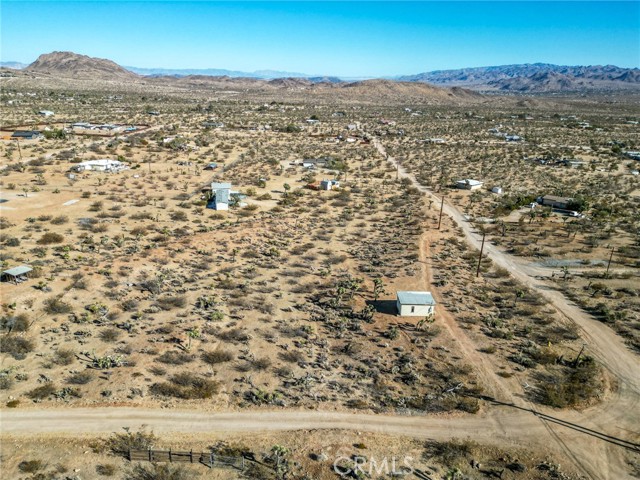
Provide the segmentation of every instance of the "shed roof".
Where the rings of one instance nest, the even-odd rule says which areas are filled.
[[[397,291],[397,298],[400,304],[407,305],[435,305],[435,300],[430,292],[420,291]]]
[[[17,276],[23,275],[33,270],[31,267],[27,266],[17,266],[19,267],[14,267],[10,269],[3,271],[2,274],[4,274],[16,277]]]
[[[231,183],[217,183],[215,182],[211,184],[211,188],[215,190],[218,189],[231,189],[232,186]]]
[[[455,183],[460,184],[461,184],[473,186],[483,185],[484,182],[472,179],[465,179],[463,180],[459,180]]]

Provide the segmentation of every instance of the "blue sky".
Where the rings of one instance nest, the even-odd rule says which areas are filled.
[[[610,64],[626,67],[640,67],[640,2],[551,1],[443,2],[308,2],[108,1],[42,1],[36,2],[1,0],[0,58],[4,61],[32,62],[40,54],[60,49],[113,60],[122,65],[141,67],[187,68],[221,68],[246,71],[266,69],[357,77],[408,74],[440,69],[536,62],[577,65]]]

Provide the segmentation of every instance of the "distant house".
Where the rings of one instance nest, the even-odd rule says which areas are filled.
[[[502,187],[496,186],[491,189],[491,191],[492,193],[501,194],[503,193],[503,191]]]
[[[507,135],[506,134],[505,139],[507,142],[517,142],[522,140],[522,137],[521,137],[517,135]]]
[[[37,113],[40,115],[46,117],[53,116],[54,114],[54,112],[52,111],[46,110],[42,110]]]
[[[320,183],[320,189],[323,190],[332,190],[336,188],[339,188],[340,183],[336,180],[322,180]]]
[[[112,172],[118,172],[123,170],[127,168],[127,165],[117,160],[107,159],[100,159],[98,160],[92,160],[86,161],[76,164],[71,167],[71,170],[77,172],[89,171]]]
[[[1,272],[1,281],[10,281],[16,283],[20,283],[24,281],[28,278],[28,274],[33,270],[31,267],[23,265],[6,270]]]
[[[214,162],[206,165],[203,169],[206,170],[213,170],[217,168],[218,166],[218,164]]]
[[[302,164],[304,168],[322,168],[326,167],[329,163],[329,159],[327,158],[320,158],[316,159],[309,159],[303,160]]]
[[[436,144],[442,144],[446,143],[446,140],[441,138],[428,138],[427,137],[426,142]]]
[[[640,151],[628,151],[624,154],[628,157],[635,160],[640,160]]]
[[[577,168],[585,165],[586,163],[585,161],[572,159],[566,159],[561,162],[565,165],[565,166],[573,168]]]
[[[224,127],[224,123],[215,121],[207,121],[205,122],[204,122],[200,125],[204,128],[220,128]]]
[[[456,181],[456,187],[460,189],[474,190],[477,189],[481,188],[483,186],[483,182],[471,179],[463,179],[465,180],[460,180]]]
[[[230,199],[231,187],[231,183],[221,183],[215,182],[211,184],[211,197],[207,207],[216,210],[228,210],[231,198]]]
[[[33,139],[37,139],[42,137],[42,135],[40,131],[28,130],[17,130],[11,135],[11,139],[29,139],[27,140]]]
[[[569,197],[563,197],[551,195],[546,195],[538,199],[538,203],[539,203],[545,206],[550,206],[553,208],[566,209],[573,199]]]
[[[399,316],[417,316],[426,317],[435,313],[435,306],[436,304],[431,293],[423,291],[397,291],[397,308]]]

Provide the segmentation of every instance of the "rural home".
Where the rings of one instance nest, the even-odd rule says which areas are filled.
[[[98,160],[91,160],[82,162],[72,166],[70,170],[77,172],[89,171],[112,172],[118,172],[127,168],[127,165],[117,160],[107,159],[100,159]]]
[[[399,316],[419,316],[424,317],[432,315],[435,313],[435,300],[430,292],[420,291],[397,291],[397,308]]]
[[[568,197],[563,197],[551,195],[546,195],[538,199],[538,203],[539,203],[545,206],[550,206],[553,208],[566,209],[573,199]]]
[[[40,115],[46,117],[53,116],[54,114],[54,112],[52,111],[46,110],[42,110],[37,113]]]
[[[302,164],[304,168],[310,168],[308,169],[328,167],[329,160],[325,158],[320,158],[316,159],[309,159],[303,160]]]
[[[28,140],[41,138],[42,136],[41,132],[37,131],[29,130],[17,130],[11,135],[11,139],[28,139]]]
[[[218,210],[228,210],[229,208],[231,192],[231,183],[219,183],[215,182],[211,184],[211,197],[209,203],[207,204],[207,208]]]
[[[462,180],[456,181],[456,187],[460,189],[474,190],[477,189],[481,188],[483,186],[483,182],[471,179],[466,179]]]

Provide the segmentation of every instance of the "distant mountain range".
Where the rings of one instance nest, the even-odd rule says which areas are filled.
[[[613,66],[563,66],[541,63],[525,64],[432,71],[413,75],[393,77],[386,80],[414,83],[428,83],[443,87],[462,87],[477,91],[521,94],[530,93],[577,92],[600,90],[640,90],[640,69],[630,69]],[[350,83],[343,79],[333,76],[314,76],[301,73],[267,70],[247,72],[218,69],[174,69],[123,67],[110,60],[95,58],[68,52],[55,52],[41,55],[36,61],[28,65],[17,62],[1,62],[0,66],[13,69],[18,69],[31,74],[45,74],[82,79],[116,80],[150,78],[185,78],[188,83],[208,82],[207,77],[253,80],[269,80],[272,86],[300,86],[319,83],[326,84]]]
[[[638,88],[640,84],[640,69],[627,69],[610,65],[602,66],[563,66],[540,63],[524,64],[435,71],[406,76],[396,77],[399,81],[422,82],[445,86],[460,86],[477,90],[490,90],[520,93],[570,91],[602,89],[615,89]]]
[[[231,70],[210,68],[206,69],[178,69],[156,68],[142,68],[125,66],[126,69],[137,74],[145,76],[175,76],[180,77],[192,75],[213,76],[223,76],[249,78],[271,79],[280,78],[308,78],[313,76],[307,74],[292,72],[269,70],[262,70],[251,72],[247,72]]]

